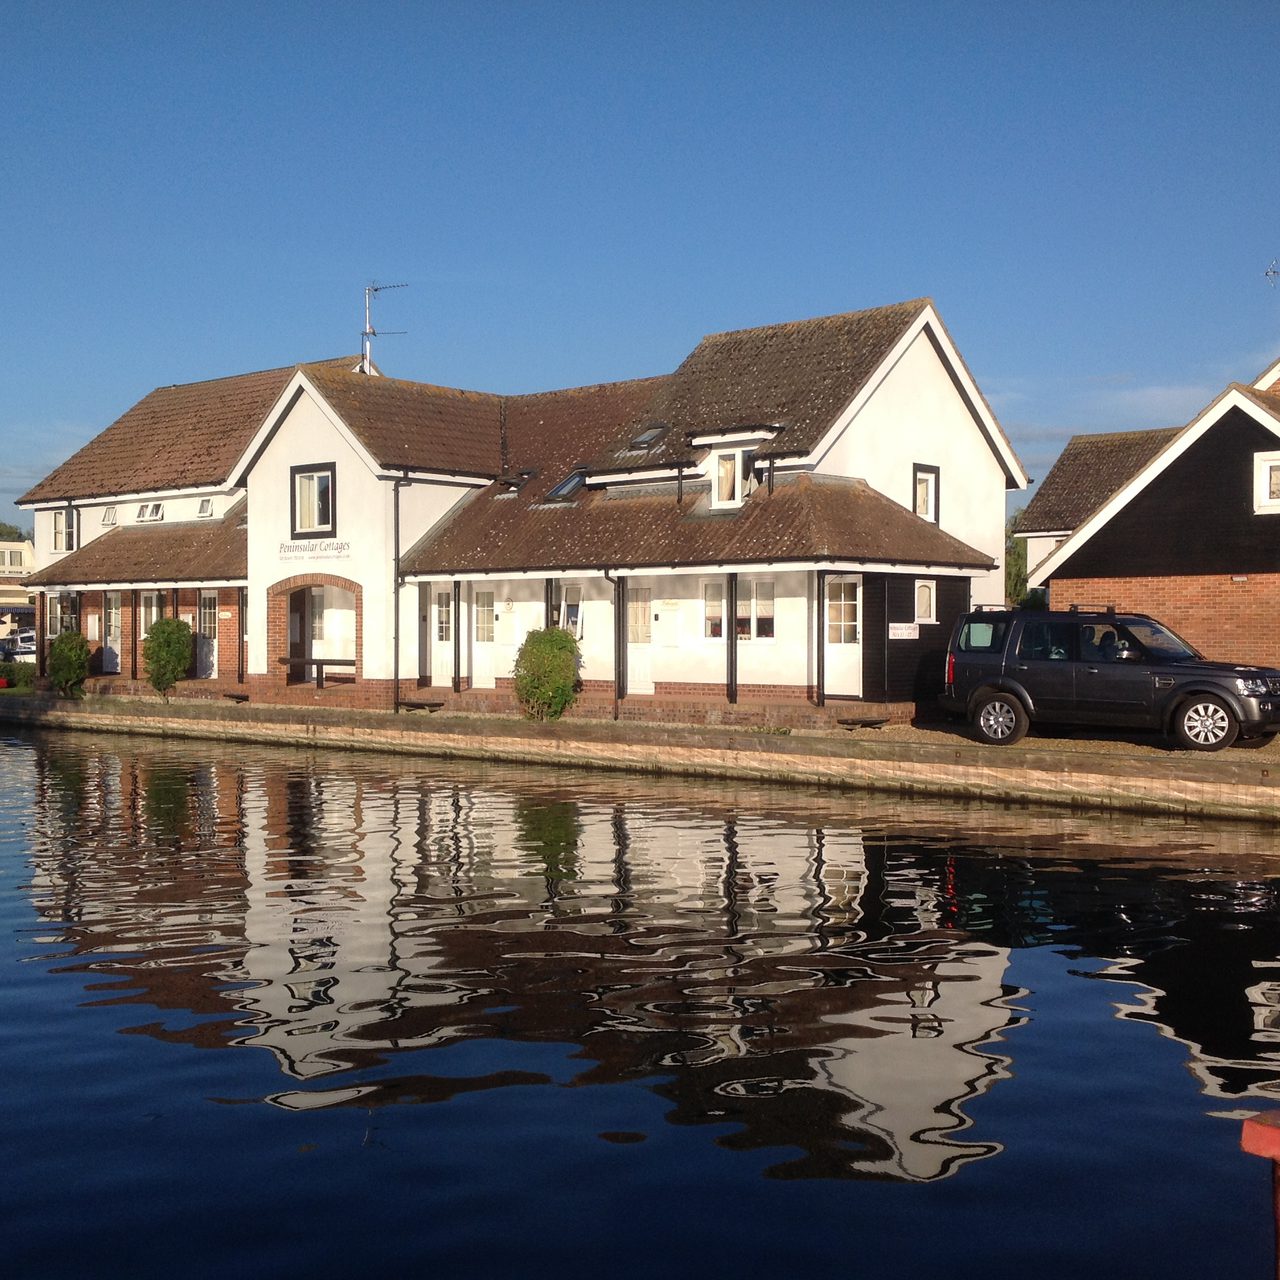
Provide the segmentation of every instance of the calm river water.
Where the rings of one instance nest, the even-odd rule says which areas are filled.
[[[0,1075],[3,1085],[1,1257],[5,1276],[630,1277],[1264,1277],[1273,1273],[1269,1166],[1238,1151],[1241,1115],[1280,1103],[1280,834],[1155,820],[1090,820],[847,794],[56,734],[2,739]]]

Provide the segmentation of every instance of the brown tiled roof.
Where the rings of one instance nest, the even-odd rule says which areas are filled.
[[[711,433],[744,425],[781,424],[785,429],[761,454],[807,453],[822,437],[910,325],[931,302],[925,298],[862,311],[706,336],[672,376],[661,380],[645,409],[592,462],[592,470],[607,470],[638,463],[634,454],[619,458],[619,450],[648,425],[665,424],[668,431],[642,461],[647,465],[667,464],[689,455],[688,433]]]
[[[450,519],[427,536],[402,559],[405,573],[450,575],[454,573],[746,563],[824,559],[861,560],[904,565],[931,564],[962,568],[991,568],[993,560],[903,508],[862,481],[803,475],[779,478],[772,495],[763,486],[751,494],[739,511],[710,511],[708,491],[687,494],[678,507],[674,484],[631,491],[592,490],[565,504],[545,504],[526,491],[504,497],[496,484],[463,502]]]
[[[34,587],[100,583],[211,582],[235,581],[247,578],[247,500],[240,500],[218,521],[205,520],[168,524],[121,525],[26,579]]]
[[[337,367],[313,368],[307,368],[307,375],[380,466],[436,470],[453,474],[497,476],[501,470],[501,438],[502,400],[499,396],[383,377],[372,377]]]
[[[1156,457],[1185,428],[1171,428],[1101,434],[1079,435],[1072,437],[1031,500],[1015,522],[1015,533],[1058,532],[1073,530]]]
[[[223,483],[298,365],[214,380],[156,388],[18,500],[24,503],[155,491]],[[350,356],[302,367],[318,372],[331,367],[352,368],[360,357]]]

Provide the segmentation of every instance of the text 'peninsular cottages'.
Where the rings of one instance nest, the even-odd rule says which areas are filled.
[[[141,641],[156,618],[176,614],[192,622],[198,649],[186,694],[236,693],[261,701],[388,707],[430,698],[486,710],[511,706],[509,672],[524,635],[547,624],[568,628],[580,642],[584,713],[683,718],[781,717],[849,698],[901,715],[938,680],[950,623],[971,604],[1003,602],[1004,492],[1027,485],[1026,473],[927,299],[849,314],[709,336],[669,376],[507,397],[391,379],[359,356],[155,390],[22,497],[34,514],[41,659],[52,636],[71,627],[89,637],[99,688],[127,688],[143,675]]]

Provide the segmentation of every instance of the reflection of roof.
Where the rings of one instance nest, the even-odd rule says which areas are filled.
[[[1064,532],[1073,530],[1162,451],[1184,428],[1176,427],[1139,431],[1073,436],[1016,522],[1015,532],[1029,534],[1040,532]]]
[[[990,568],[992,559],[918,517],[861,481],[803,475],[780,477],[772,494],[763,486],[750,495],[740,510],[726,514],[710,511],[707,492],[688,493],[678,505],[674,483],[633,493],[581,492],[574,503],[548,504],[534,484],[511,496],[495,485],[470,499],[403,558],[404,572],[418,574],[601,567],[837,560],[937,565],[960,568]]]
[[[184,581],[225,582],[247,578],[247,500],[241,500],[220,520],[203,520],[169,524],[120,526],[26,579],[32,586],[53,586],[86,583],[138,583]]]
[[[222,483],[298,367],[292,366],[208,381],[162,387],[151,392],[20,498],[19,503],[88,498],[114,494],[149,492]],[[346,357],[302,367],[319,372],[327,367],[351,368],[359,357]]]

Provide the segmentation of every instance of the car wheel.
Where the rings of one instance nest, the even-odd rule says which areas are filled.
[[[1029,727],[1029,718],[1020,701],[1014,696],[1001,693],[985,695],[974,706],[970,720],[980,741],[995,745],[1010,745],[1020,740],[1026,733]]]
[[[1174,735],[1182,745],[1194,750],[1214,751],[1229,747],[1238,737],[1239,726],[1231,710],[1223,700],[1211,694],[1195,695],[1177,709],[1174,721]]]
[[[1239,748],[1256,749],[1268,747],[1276,736],[1276,732],[1267,732],[1248,738],[1239,737],[1234,745]]]

